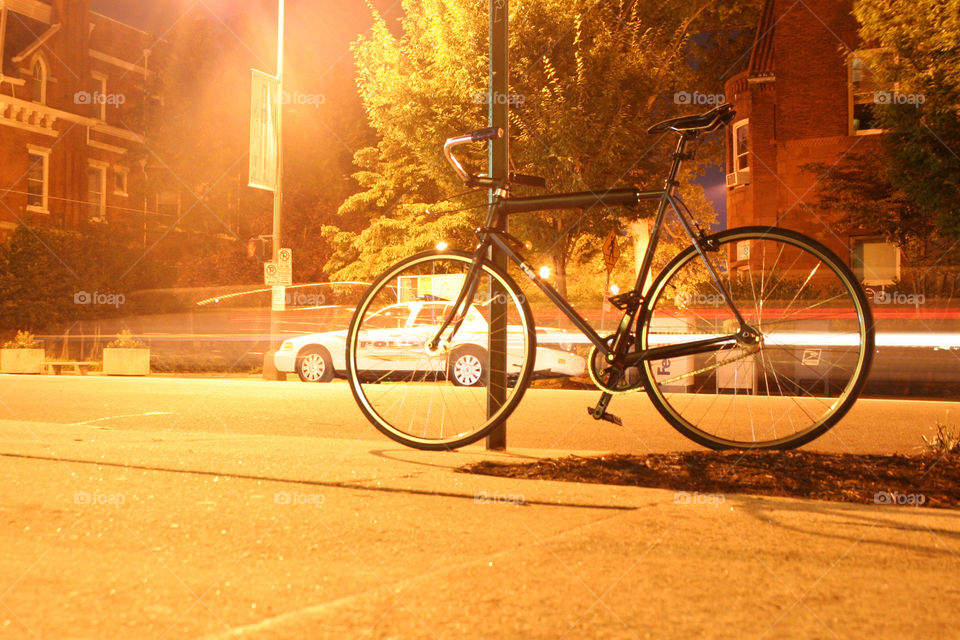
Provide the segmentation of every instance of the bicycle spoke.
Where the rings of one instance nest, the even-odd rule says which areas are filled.
[[[700,257],[690,250],[672,264],[651,287],[648,316],[640,336],[640,348],[649,348],[650,342],[677,345],[740,327],[730,303],[759,335],[755,340],[742,336],[738,345],[713,345],[700,354],[676,359],[671,375],[657,379],[649,362],[642,362],[650,397],[672,425],[695,440],[710,447],[791,447],[811,440],[833,425],[851,405],[866,375],[873,337],[866,319],[867,310],[862,291],[844,266],[800,235],[780,230],[759,229],[718,233],[715,264],[730,297],[728,304],[711,308],[709,296],[690,296],[692,304],[676,307],[674,291],[692,287],[694,291],[711,291]],[[655,334],[650,330],[668,318],[679,330],[673,334]],[[749,257],[734,263],[727,258],[737,255],[738,243],[749,243]]]
[[[368,289],[355,314],[348,335],[348,379],[362,412],[385,434],[410,446],[427,449],[454,448],[477,440],[506,417],[518,403],[534,365],[535,336],[530,313],[509,277],[486,265],[475,271],[475,291],[488,293],[495,290],[502,292],[497,302],[486,304],[467,298],[457,311],[455,303],[467,283],[472,258],[464,254],[429,253],[415,256],[394,266]],[[494,317],[507,321],[507,382],[490,384],[490,359],[488,350]],[[488,396],[499,397],[505,401],[493,415],[488,415]],[[447,327],[435,349],[428,348],[445,322]]]

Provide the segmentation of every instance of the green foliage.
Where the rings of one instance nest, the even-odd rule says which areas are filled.
[[[679,0],[594,2],[586,0],[518,0],[511,5],[511,94],[493,98],[511,103],[511,170],[546,177],[551,191],[574,191],[649,183],[661,178],[672,139],[659,144],[644,132],[651,123],[685,110],[672,101],[675,91],[721,93],[723,88],[715,66],[697,63],[720,50],[727,57],[725,69],[744,50],[759,3],[706,0],[695,3]],[[475,243],[470,232],[483,220],[485,192],[447,201],[448,195],[464,190],[439,152],[443,139],[487,124],[487,9],[472,0],[405,0],[401,35],[395,35],[379,15],[370,37],[361,37],[354,45],[360,94],[379,143],[356,152],[354,177],[362,189],[342,204],[337,228],[323,230],[334,251],[326,269],[336,278],[371,276],[396,259],[445,241],[454,247],[468,249]],[[552,212],[515,218],[510,231],[536,245],[536,259],[552,260],[555,272],[562,280],[567,264],[595,258],[598,239],[617,226],[624,211],[596,210],[585,212]],[[485,163],[481,144],[463,153],[477,172]],[[456,209],[476,204],[476,210],[437,216],[425,212]],[[707,25],[718,29],[693,44],[690,39]],[[739,47],[731,46],[729,34],[744,26]]]
[[[960,258],[954,240],[941,229],[935,217],[928,215],[914,199],[900,185],[899,167],[892,163],[888,154],[877,148],[872,152],[851,154],[832,167],[821,163],[805,165],[803,168],[821,177],[816,208],[839,213],[834,223],[839,228],[849,232],[879,233],[902,250],[906,265],[950,264]]]
[[[146,348],[146,344],[135,338],[131,332],[127,329],[123,329],[117,336],[117,338],[106,345],[107,348]]]
[[[893,99],[876,107],[876,113],[881,127],[888,131],[883,140],[887,166],[886,177],[893,186],[911,201],[921,216],[955,238],[960,238],[960,14],[957,3],[940,0],[855,0],[853,12],[861,24],[860,37],[880,50],[869,60],[871,68],[891,87]]]
[[[3,349],[32,349],[40,347],[40,343],[35,340],[33,334],[28,331],[17,331],[17,332],[13,340],[8,341],[3,344]]]
[[[64,322],[135,312],[135,305],[127,305],[126,299],[132,291],[167,286],[172,283],[174,272],[153,260],[152,256],[118,231],[94,227],[83,233],[62,231],[43,226],[31,227],[21,224],[0,248],[0,329],[23,327],[34,330]],[[93,300],[94,293],[113,297]]]

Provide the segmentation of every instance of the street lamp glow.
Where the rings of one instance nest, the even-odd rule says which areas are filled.
[[[448,243],[444,241],[441,241],[436,244],[436,249],[440,251],[444,251],[449,247]]]
[[[547,279],[551,276],[551,271],[550,267],[546,266],[542,266],[539,271],[539,277],[542,279]]]
[[[609,288],[609,292],[613,295],[617,295],[619,293],[619,289],[618,285],[614,284],[611,284]]]

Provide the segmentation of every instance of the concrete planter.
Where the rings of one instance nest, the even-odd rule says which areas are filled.
[[[0,349],[0,373],[25,374],[38,374],[42,373],[45,356],[45,351],[41,348],[32,348],[30,349]]]
[[[110,375],[143,376],[150,374],[150,348],[124,348],[108,347],[103,349],[103,374]]]

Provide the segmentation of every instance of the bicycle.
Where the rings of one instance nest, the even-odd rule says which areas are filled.
[[[429,250],[392,265],[368,288],[351,321],[346,340],[347,379],[361,411],[384,435],[411,447],[430,450],[454,449],[477,441],[503,422],[519,404],[535,372],[562,367],[563,351],[539,344],[529,303],[512,277],[488,257],[491,246],[503,253],[593,344],[583,365],[603,395],[589,413],[593,418],[623,424],[606,410],[614,395],[643,389],[667,422],[693,441],[710,448],[789,449],[821,436],[847,413],[863,387],[871,363],[875,340],[873,320],[865,294],[852,271],[821,243],[790,230],[757,226],[705,232],[679,197],[677,177],[691,140],[729,124],[736,113],[726,104],[705,113],[674,118],[653,125],[647,132],[679,135],[663,189],[648,191],[627,188],[509,198],[511,182],[533,184],[540,179],[512,175],[503,181],[468,173],[453,153],[455,146],[499,138],[501,131],[489,128],[446,140],[444,156],[466,185],[493,191],[485,225],[476,231],[480,243],[474,252]],[[542,210],[636,205],[645,200],[660,200],[635,286],[608,299],[623,315],[614,333],[602,337],[519,253],[524,244],[496,225],[505,216]],[[673,213],[692,244],[671,259],[644,291],[667,214]],[[416,303],[417,318],[405,313]]]

